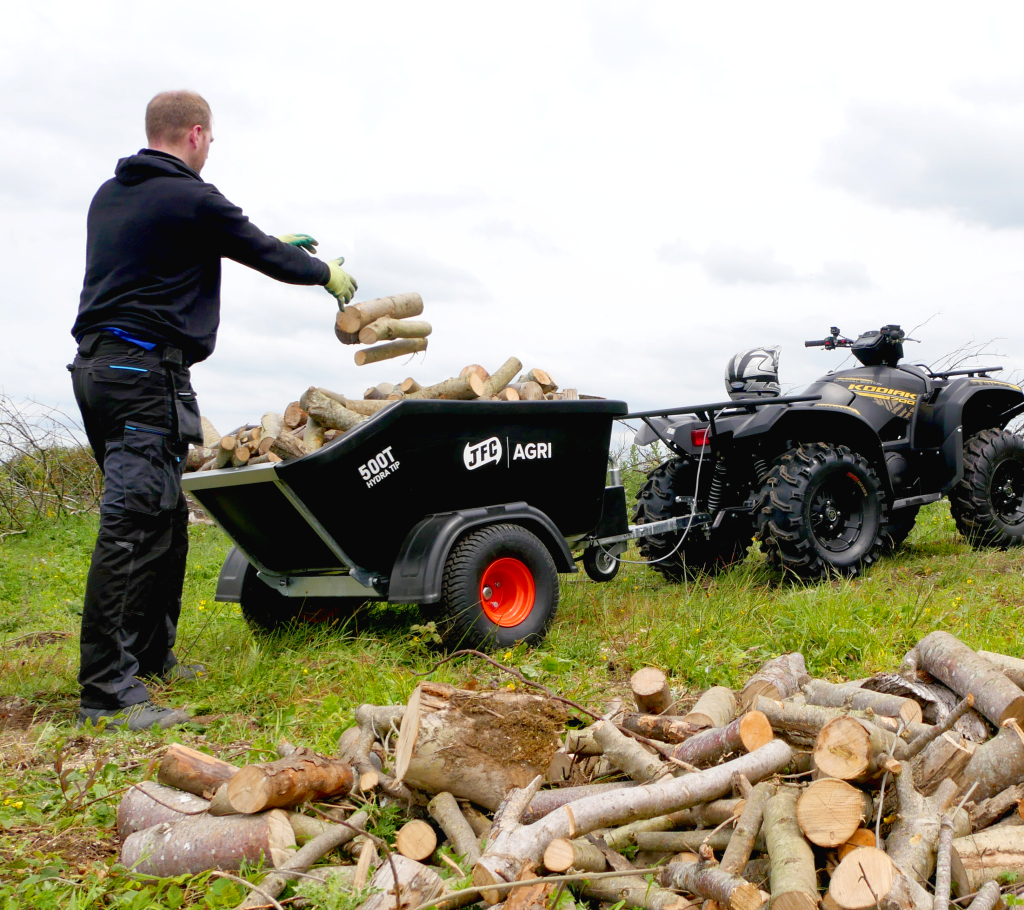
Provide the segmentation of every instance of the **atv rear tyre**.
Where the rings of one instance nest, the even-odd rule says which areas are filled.
[[[537,536],[519,525],[497,524],[470,532],[453,547],[444,568],[438,627],[445,646],[462,648],[491,649],[510,647],[522,641],[535,645],[541,642],[557,610],[559,593],[557,569],[547,548]]]
[[[958,529],[971,545],[977,548],[992,547],[1006,549],[1024,543],[1024,438],[1008,430],[986,429],[970,438],[964,448],[964,477],[950,495],[951,512]]]
[[[906,540],[914,528],[919,511],[921,506],[909,506],[889,511],[883,528],[884,552],[889,553],[896,551]]]
[[[886,508],[882,485],[875,471],[864,457],[843,446],[814,443],[792,449],[772,468],[762,488],[756,512],[759,539],[771,565],[806,579],[819,579],[834,574],[852,577],[876,562],[882,553]]]
[[[256,569],[250,564],[245,569],[240,599],[240,607],[244,618],[255,633],[271,634],[282,630],[290,624],[297,623],[309,624],[341,621],[354,614],[366,601],[362,599],[351,597],[288,597],[278,592],[258,578]]]
[[[673,533],[640,538],[637,543],[642,559],[651,562],[650,567],[672,582],[679,582],[687,578],[716,574],[743,560],[753,538],[753,526],[742,516],[727,515],[718,528],[710,530],[710,536],[706,535],[704,527],[692,527],[680,543],[686,528]],[[636,524],[651,523],[689,514],[689,503],[676,503],[676,496],[694,497],[697,467],[690,459],[673,458],[663,463],[648,474],[648,481],[637,493],[637,505],[633,517]],[[711,465],[705,465],[705,470],[710,477]]]

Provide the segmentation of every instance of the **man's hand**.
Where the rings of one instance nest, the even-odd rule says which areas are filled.
[[[296,246],[302,248],[308,253],[315,254],[318,241],[307,234],[301,233],[290,233],[288,234],[280,235],[276,238],[287,244]]]
[[[348,274],[339,267],[344,263],[344,256],[327,262],[330,269],[330,278],[324,288],[337,299],[341,310],[351,300],[358,287],[357,282]]]

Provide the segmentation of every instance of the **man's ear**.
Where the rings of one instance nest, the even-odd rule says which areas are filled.
[[[189,134],[189,143],[193,149],[198,149],[200,145],[200,139],[203,127],[198,124],[192,127]]]

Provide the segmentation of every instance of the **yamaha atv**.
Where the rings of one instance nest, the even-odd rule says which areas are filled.
[[[902,363],[905,332],[890,324],[851,340],[833,328],[828,338],[804,343],[831,351],[848,348],[861,365],[829,373],[796,395],[779,396],[777,347],[736,354],[726,371],[728,402],[632,414],[644,421],[634,440],[643,447],[660,440],[674,455],[651,472],[638,494],[634,523],[664,522],[669,532],[639,539],[642,557],[669,580],[719,571],[743,559],[754,538],[775,567],[808,579],[857,574],[908,538],[921,506],[948,496],[956,527],[973,546],[1005,548],[1024,544],[1024,438],[1005,427],[1024,410],[1024,394],[1018,386],[991,377],[1000,367],[931,371],[925,366]]]

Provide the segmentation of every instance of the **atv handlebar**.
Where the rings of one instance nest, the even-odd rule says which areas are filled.
[[[822,339],[820,340],[808,340],[804,342],[806,348],[807,347],[826,346],[830,344],[830,339]]]

